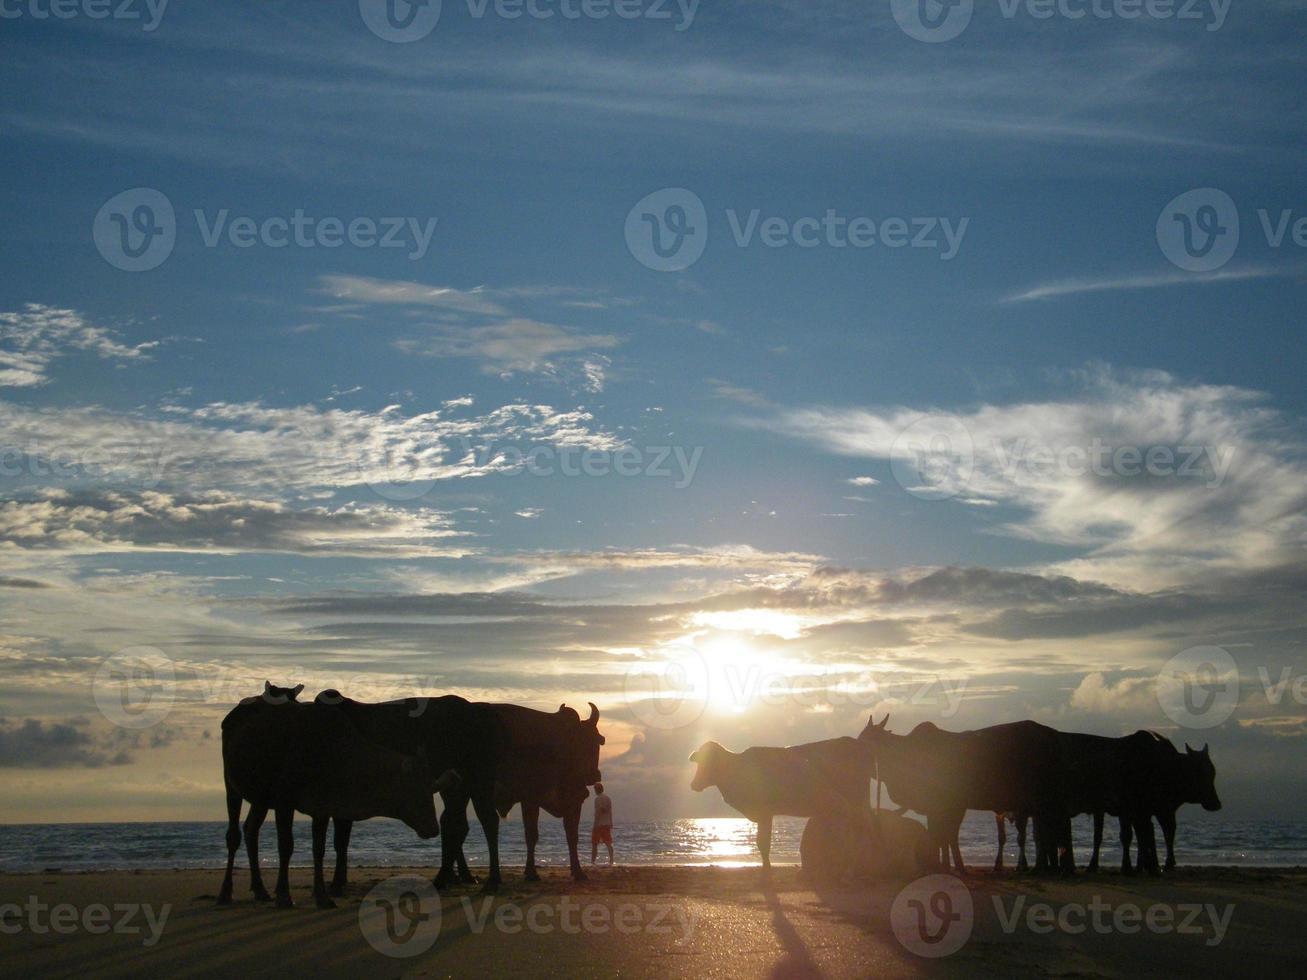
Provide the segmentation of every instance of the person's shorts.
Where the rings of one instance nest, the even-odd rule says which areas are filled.
[[[613,842],[612,839],[611,826],[594,826],[592,829],[592,843],[603,843],[611,846]]]

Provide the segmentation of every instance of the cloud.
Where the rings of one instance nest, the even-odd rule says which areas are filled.
[[[47,583],[35,580],[10,576],[0,576],[0,588],[33,589],[44,589],[52,587]]]
[[[764,396],[751,389],[710,377],[706,382],[709,386],[714,397],[735,402],[755,408],[767,408],[772,407],[772,402]]]
[[[171,738],[167,731],[160,729],[147,733],[115,729],[106,734],[94,733],[85,719],[75,718],[65,722],[48,722],[34,718],[13,721],[0,717],[0,768],[45,769],[70,767],[93,768],[125,765],[133,761],[132,749],[143,746],[160,747],[169,743]]]
[[[255,402],[215,402],[196,408],[169,405],[157,412],[123,412],[97,407],[39,409],[0,401],[0,430],[7,435],[3,449],[6,466],[41,465],[39,472],[60,474],[68,482],[88,481],[149,488],[166,486],[234,489],[246,494],[261,491],[284,495],[321,488],[404,485],[513,472],[521,458],[507,452],[543,445],[614,451],[625,442],[597,427],[588,411],[558,411],[548,405],[511,404],[477,415],[459,414],[466,402],[457,398],[452,407],[406,416],[396,404],[375,411],[306,405],[277,407]]]
[[[1094,672],[1085,676],[1070,696],[1070,706],[1073,710],[1094,714],[1108,715],[1131,714],[1156,708],[1156,678],[1152,676],[1144,677],[1121,677],[1111,681],[1101,672]]]
[[[145,359],[154,342],[127,347],[115,339],[112,331],[92,324],[76,311],[29,303],[19,312],[0,312],[0,387],[35,387],[48,383],[48,370],[52,362],[72,351],[89,352],[103,359],[123,361]]]
[[[296,509],[278,501],[243,498],[217,490],[187,495],[144,490],[140,492],[80,490],[46,492],[34,499],[8,501],[0,505],[0,548],[44,551],[105,552],[151,550],[234,552],[285,552],[321,555],[404,556],[463,555],[469,551],[447,541],[461,534],[450,525],[447,515],[428,509],[402,510],[383,506],[313,507]]]
[[[319,280],[323,291],[339,301],[368,305],[397,305],[429,307],[459,312],[496,316],[505,314],[505,310],[493,297],[492,292],[484,287],[466,290],[428,285],[410,281],[381,279],[346,275],[324,275]]]
[[[400,341],[401,349],[433,357],[462,357],[480,360],[483,372],[505,376],[518,373],[558,374],[560,356],[612,348],[621,342],[616,336],[609,334],[589,334],[568,327],[521,318],[515,318],[491,325],[439,328],[432,335]],[[587,381],[592,385],[596,379],[592,370],[585,370]],[[597,376],[602,389],[602,372]]]
[[[934,480],[934,488],[956,496],[954,505],[1004,508],[1001,519],[986,525],[989,531],[1077,550],[1064,569],[1088,577],[1152,587],[1226,569],[1268,567],[1294,561],[1307,541],[1307,447],[1301,422],[1272,409],[1263,393],[1231,386],[1185,384],[1162,372],[1117,373],[1096,369],[1071,378],[1074,394],[1056,401],[982,405],[965,411],[821,407],[783,410],[749,424],[770,427],[840,455],[892,461],[899,479]],[[947,455],[928,448],[941,438],[950,440]]]
[[[1273,278],[1293,278],[1303,275],[1304,267],[1300,264],[1291,266],[1249,266],[1225,269],[1203,274],[1181,271],[1170,271],[1156,274],[1092,279],[1081,278],[1060,280],[1036,285],[1005,297],[1002,301],[1006,303],[1018,303],[1087,293],[1121,291],[1161,288],[1183,285],[1194,285]]]
[[[858,477],[849,478],[846,482],[854,486],[865,487],[879,485],[880,481],[878,479],[868,476],[856,476]]]
[[[561,287],[478,288],[469,290],[424,285],[416,282],[333,275],[319,278],[323,289],[335,298],[356,305],[388,305],[440,311],[445,321],[427,325],[428,333],[398,341],[400,349],[425,356],[475,359],[481,363],[482,372],[507,377],[517,373],[547,375],[568,383],[575,379],[586,391],[602,392],[610,362],[596,352],[617,347],[622,341],[611,333],[590,333],[570,326],[551,323],[509,312],[508,303],[525,299],[553,299],[575,307],[577,290]]]

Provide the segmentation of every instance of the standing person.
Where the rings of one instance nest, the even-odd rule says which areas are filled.
[[[601,841],[606,845],[608,853],[608,866],[612,866],[614,862],[614,853],[612,837],[613,822],[611,797],[605,795],[603,783],[595,783],[595,792],[592,829],[592,850],[591,865],[596,863],[598,845]]]

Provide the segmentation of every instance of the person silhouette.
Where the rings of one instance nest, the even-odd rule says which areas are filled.
[[[611,798],[605,794],[603,783],[595,783],[595,792],[592,829],[592,848],[591,865],[596,863],[598,844],[603,841],[608,850],[608,866],[612,866],[614,862],[614,851],[612,837],[612,829],[613,823]]]

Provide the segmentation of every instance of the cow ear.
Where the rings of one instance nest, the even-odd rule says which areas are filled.
[[[559,708],[558,711],[561,712],[566,708],[566,704],[565,703],[561,703]]]
[[[295,700],[304,688],[304,684],[300,684],[295,686],[292,690],[290,694],[290,699]]]
[[[889,717],[888,712],[877,727],[878,730],[885,732]]]
[[[1186,742],[1185,747],[1187,754],[1194,754],[1195,750]]]
[[[1200,751],[1200,755],[1201,754],[1205,756],[1209,754],[1209,743],[1205,743],[1203,747]]]
[[[271,696],[273,692],[273,688],[269,681],[265,680],[264,693],[266,695]]]

